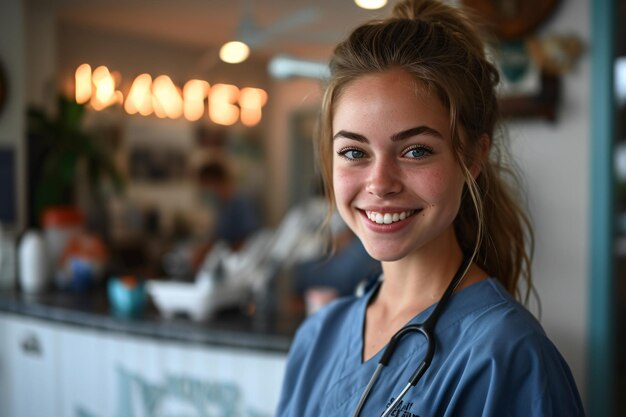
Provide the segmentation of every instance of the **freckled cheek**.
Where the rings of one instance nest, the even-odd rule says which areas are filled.
[[[438,205],[451,200],[459,200],[462,189],[462,178],[452,175],[444,170],[432,170],[421,174],[418,181],[416,181],[416,185],[419,189],[418,194],[432,205]]]
[[[333,186],[334,192],[338,205],[349,202],[358,192],[360,181],[358,176],[348,170],[338,167],[334,167],[333,172]]]

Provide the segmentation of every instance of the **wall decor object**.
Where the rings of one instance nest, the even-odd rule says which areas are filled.
[[[462,3],[474,10],[486,21],[490,28],[498,38],[505,40],[514,40],[526,37],[531,34],[554,13],[559,3],[559,0],[462,0]]]
[[[501,115],[506,119],[527,118],[540,118],[554,123],[557,119],[559,105],[562,97],[561,78],[572,69],[583,50],[583,44],[578,36],[571,34],[551,34],[538,36],[537,30],[556,13],[560,0],[460,0],[463,4],[482,18],[497,40],[494,46],[496,59],[505,83],[517,88],[530,78],[536,79],[533,90],[516,89],[514,93],[500,94]]]

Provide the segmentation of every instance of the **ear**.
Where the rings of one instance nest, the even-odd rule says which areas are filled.
[[[481,172],[483,164],[488,160],[491,147],[492,143],[491,138],[486,134],[482,134],[478,139],[477,143],[474,157],[470,168],[470,172],[475,180]]]

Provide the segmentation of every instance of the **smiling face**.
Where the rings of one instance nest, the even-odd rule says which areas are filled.
[[[371,256],[382,261],[395,261],[412,255],[441,253],[458,248],[453,223],[459,209],[464,182],[463,173],[453,153],[448,112],[436,97],[418,84],[410,74],[403,70],[395,69],[381,73],[362,76],[349,84],[338,98],[332,122],[333,136],[333,164],[332,173],[334,194],[337,208],[343,219],[361,240]]]

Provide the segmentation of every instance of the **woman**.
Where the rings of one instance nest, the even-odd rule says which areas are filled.
[[[530,271],[532,232],[526,216],[514,197],[510,173],[496,157],[498,108],[495,90],[499,74],[485,56],[485,47],[470,18],[452,6],[425,0],[408,0],[397,3],[390,18],[362,25],[337,47],[331,62],[331,77],[324,97],[318,144],[318,152],[330,202],[364,245],[370,255],[382,263],[383,277],[362,296],[340,299],[307,320],[298,331],[290,353],[278,413],[279,417],[334,416],[547,416],[581,416],[585,414],[570,369],[533,316],[514,299],[521,296],[519,287],[532,288]],[[406,324],[416,325],[434,315],[436,319],[432,343],[413,333],[400,338],[389,358],[383,352],[391,337]],[[432,362],[417,374],[414,386],[406,384],[434,345]],[[387,365],[375,372],[380,359]],[[448,300],[441,299],[445,292],[452,294]]]

